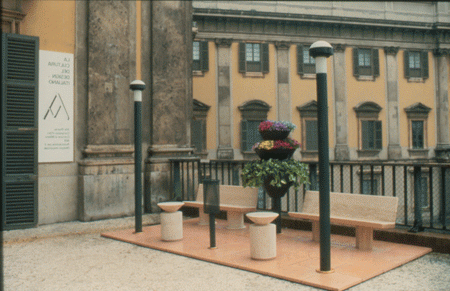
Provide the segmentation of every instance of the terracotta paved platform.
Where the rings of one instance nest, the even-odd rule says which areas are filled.
[[[160,225],[144,227],[142,233],[135,234],[133,229],[113,232],[103,233],[102,236],[146,247],[245,270],[311,286],[331,290],[344,290],[404,264],[431,252],[430,248],[421,247],[378,241],[374,241],[374,247],[372,251],[361,251],[355,248],[355,237],[332,235],[331,240],[331,266],[336,272],[329,274],[323,274],[316,272],[320,265],[320,256],[319,243],[313,243],[311,232],[289,229],[283,229],[281,234],[277,234],[277,256],[274,260],[261,261],[250,259],[250,249],[249,228],[238,230],[229,230],[225,228],[226,221],[216,219],[216,241],[217,249],[209,249],[209,226],[198,226],[198,219],[185,220],[183,227],[183,240],[175,242],[164,242],[160,240]]]

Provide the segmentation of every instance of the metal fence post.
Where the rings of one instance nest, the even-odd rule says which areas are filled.
[[[413,173],[414,179],[414,223],[413,227],[408,231],[416,233],[424,230],[423,226],[422,213],[422,196],[423,196],[421,184],[421,167],[419,166],[414,166],[414,175]]]
[[[181,162],[177,160],[171,160],[171,162],[173,166],[173,185],[174,189],[173,190],[174,196],[174,200],[178,201],[179,200],[181,201],[182,194],[181,191],[181,185],[180,168],[180,164]]]

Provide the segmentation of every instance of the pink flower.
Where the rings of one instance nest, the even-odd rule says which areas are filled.
[[[259,127],[259,131],[266,131],[271,130],[269,129],[273,126],[273,122],[266,120],[268,121],[264,121],[260,123]]]

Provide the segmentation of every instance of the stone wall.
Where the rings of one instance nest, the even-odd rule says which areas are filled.
[[[77,137],[77,145],[79,161],[79,219],[85,221],[89,220],[130,215],[134,213],[134,160],[132,156],[134,152],[133,139],[133,100],[132,93],[129,89],[129,84],[135,79],[136,71],[136,3],[132,1],[91,1],[82,3],[80,0],[77,4],[77,38],[79,46],[77,50],[77,101],[85,108],[78,108]]]

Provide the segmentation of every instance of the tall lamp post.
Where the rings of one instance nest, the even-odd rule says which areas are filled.
[[[142,92],[145,88],[145,83],[140,80],[135,80],[130,84],[130,88],[134,93],[134,122],[135,128],[134,132],[135,142],[135,233],[142,232],[142,167],[142,138],[141,134],[142,128]]]
[[[319,222],[320,226],[320,269],[316,271],[323,273],[330,273],[334,271],[331,269],[330,246],[330,235],[331,230],[330,221],[330,197],[329,174],[329,153],[328,130],[328,117],[327,94],[327,63],[326,59],[333,54],[333,48],[328,42],[322,41],[317,41],[310,46],[309,55],[315,58],[316,68],[316,73],[318,116],[318,139],[320,184],[319,182],[319,210],[320,218]]]

